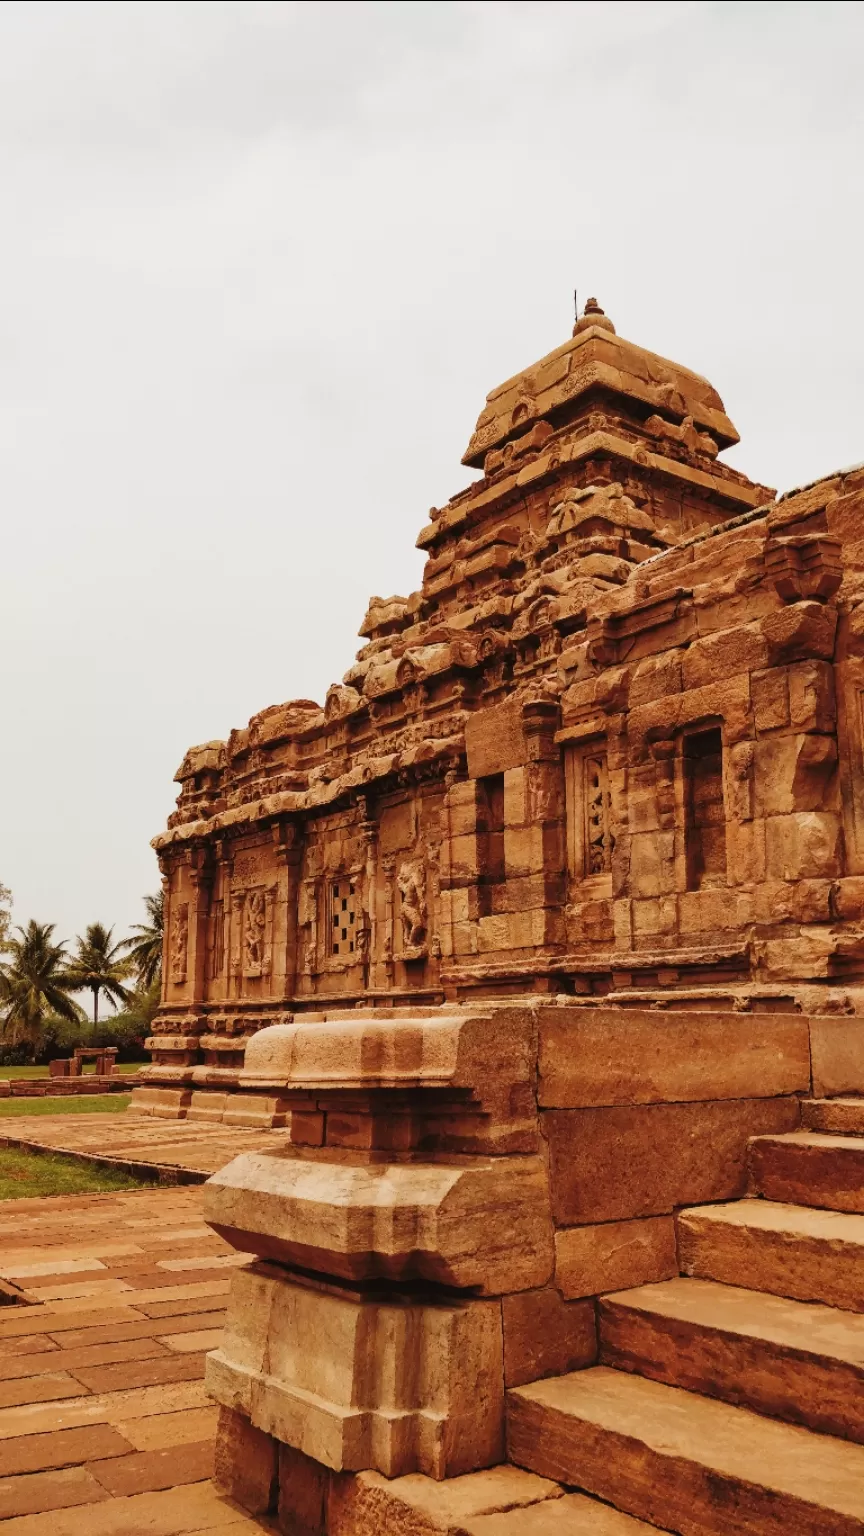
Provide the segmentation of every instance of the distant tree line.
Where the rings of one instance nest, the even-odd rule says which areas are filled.
[[[163,899],[161,893],[144,897],[146,920],[133,926],[128,936],[115,941],[113,928],[95,921],[71,943],[54,939],[56,924],[29,920],[26,926],[11,926],[11,892],[0,884],[0,1062],[45,1060],[57,1055],[69,1055],[76,1044],[117,1045],[122,1060],[144,1056],[143,1042],[160,999],[163,933]],[[99,998],[109,999],[118,1011],[99,1022]],[[92,999],[92,1022],[76,999],[87,992]]]

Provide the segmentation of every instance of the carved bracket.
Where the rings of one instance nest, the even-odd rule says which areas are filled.
[[[843,574],[840,541],[828,535],[818,534],[794,538],[770,540],[765,547],[765,567],[767,575],[784,603],[793,603],[808,599],[826,603],[840,588]]]

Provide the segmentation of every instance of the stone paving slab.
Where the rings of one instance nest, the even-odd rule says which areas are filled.
[[[275,1140],[286,1142],[288,1134],[285,1130],[258,1130],[197,1122],[159,1120],[130,1111],[123,1115],[90,1117],[58,1114],[36,1117],[14,1116],[0,1120],[0,1144],[30,1149],[35,1152],[62,1152],[90,1163],[115,1167],[143,1178],[166,1183],[201,1183],[240,1153],[273,1148]]]
[[[0,1277],[15,1271],[18,1283],[37,1303],[0,1307],[0,1531],[3,1536],[203,1536],[251,1536],[271,1529],[222,1496],[210,1481],[217,1411],[204,1391],[204,1357],[219,1340],[232,1267],[245,1262],[203,1224],[201,1189],[178,1188],[0,1202]],[[96,1283],[113,1287],[94,1295]]]

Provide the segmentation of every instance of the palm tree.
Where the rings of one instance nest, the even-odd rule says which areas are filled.
[[[68,965],[63,978],[65,986],[71,991],[91,990],[93,997],[94,1012],[93,1017],[94,1029],[98,1024],[99,993],[103,992],[115,1003],[128,1001],[130,992],[123,983],[130,970],[129,959],[120,955],[124,947],[122,942],[113,943],[113,927],[107,929],[99,922],[88,925],[84,937],[78,936],[76,940],[77,950]]]
[[[145,896],[144,901],[148,922],[132,925],[132,935],[121,942],[120,947],[128,950],[128,960],[136,974],[139,988],[146,992],[161,980],[164,926],[164,898],[161,892]]]
[[[54,924],[40,924],[31,919],[26,928],[16,928],[17,937],[7,938],[3,947],[8,958],[0,965],[0,1007],[5,1008],[1,1029],[11,1045],[26,1041],[36,1046],[45,1018],[51,1013],[71,1022],[82,1019],[81,1010],[67,994],[65,964],[67,957],[64,943],[53,942]]]

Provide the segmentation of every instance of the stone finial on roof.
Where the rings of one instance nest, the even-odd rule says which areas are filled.
[[[574,336],[591,327],[597,326],[615,334],[615,327],[612,321],[607,317],[595,298],[591,297],[586,302],[582,317],[577,319],[573,332]]]

